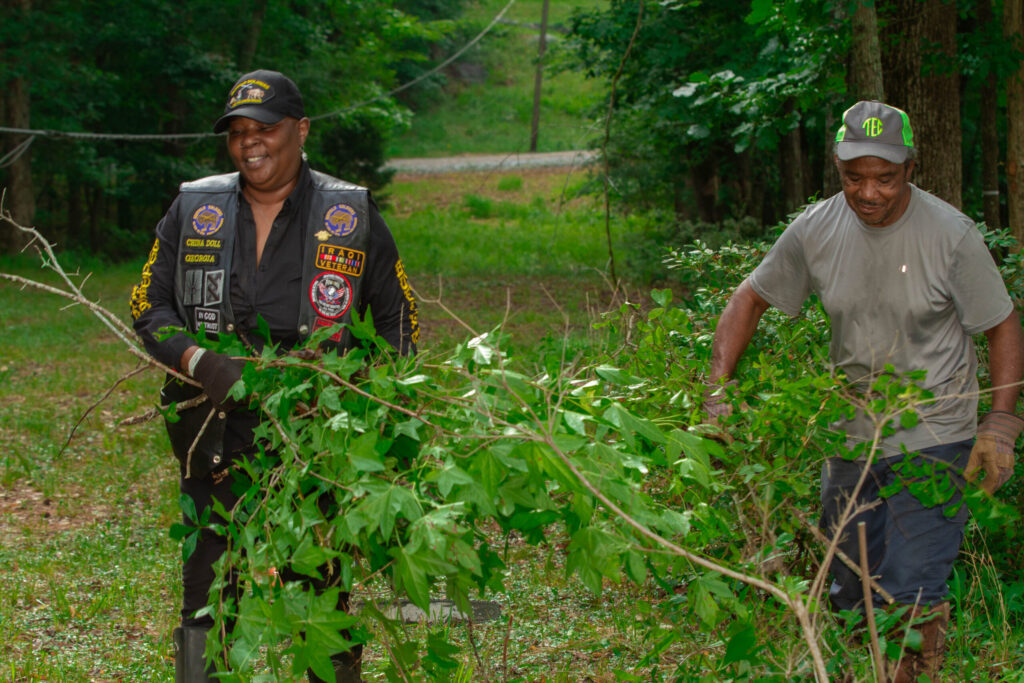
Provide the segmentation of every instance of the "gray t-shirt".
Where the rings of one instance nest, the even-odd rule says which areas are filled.
[[[817,293],[831,321],[830,356],[834,367],[863,388],[890,363],[898,374],[921,369],[928,371],[922,385],[938,398],[960,396],[920,407],[918,426],[897,432],[883,442],[885,456],[899,454],[901,444],[910,450],[972,438],[977,430],[977,359],[971,336],[994,327],[1012,313],[1013,306],[1001,277],[973,220],[938,198],[913,186],[908,208],[896,223],[882,228],[866,226],[849,207],[841,193],[808,208],[787,228],[749,278],[754,291],[775,307],[795,317],[811,292]],[[852,421],[836,426],[846,431],[851,444],[873,438],[874,428],[866,416],[860,414]]]

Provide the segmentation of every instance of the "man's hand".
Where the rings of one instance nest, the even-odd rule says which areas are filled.
[[[194,378],[200,382],[211,402],[223,410],[228,411],[232,410],[240,405],[237,400],[228,397],[231,387],[239,380],[246,361],[208,350],[204,350],[191,373]]]
[[[705,423],[718,424],[721,419],[731,416],[734,410],[728,399],[727,390],[736,386],[736,380],[730,380],[723,383],[717,383],[705,382],[704,399],[703,406],[708,418]]]
[[[986,476],[978,486],[991,495],[1012,476],[1015,462],[1014,445],[1024,426],[1024,420],[1012,413],[997,411],[987,413],[979,425],[976,441],[970,455],[965,471],[965,478],[969,481],[975,481],[979,470],[984,470]]]

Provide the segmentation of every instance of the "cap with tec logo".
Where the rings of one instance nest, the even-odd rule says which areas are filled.
[[[846,161],[865,156],[875,156],[894,163],[903,163],[908,157],[913,146],[913,134],[907,114],[901,110],[877,101],[861,101],[851,107],[844,112],[842,125],[836,135],[836,154],[840,160]]]

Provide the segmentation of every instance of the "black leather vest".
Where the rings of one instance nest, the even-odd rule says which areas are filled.
[[[316,328],[351,322],[353,310],[357,310],[366,266],[370,229],[369,196],[367,189],[311,170],[312,181],[308,223],[305,227],[306,245],[303,252],[301,297],[297,304],[299,310],[297,328],[300,338],[307,338]],[[230,278],[239,207],[239,176],[238,172],[207,177],[180,186],[180,236],[175,276],[175,299],[178,312],[193,333],[202,327],[209,336],[235,332],[235,322],[230,303]],[[351,347],[350,332],[344,328],[329,339],[342,350]]]

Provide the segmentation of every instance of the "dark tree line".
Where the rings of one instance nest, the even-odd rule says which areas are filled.
[[[10,128],[98,133],[171,135],[208,132],[223,106],[228,88],[237,76],[256,67],[283,70],[301,84],[309,116],[341,111],[387,92],[398,83],[398,72],[415,72],[428,55],[422,47],[443,39],[455,26],[448,19],[459,12],[464,0],[311,0],[279,2],[264,0],[133,0],[0,0],[0,125]],[[180,181],[230,168],[220,138],[138,141],[109,138],[87,139],[40,135],[17,157],[24,135],[0,133],[0,156],[14,153],[0,173],[0,185],[6,189],[5,207],[24,223],[46,225],[48,235],[68,247],[114,257],[137,256]],[[391,96],[369,105],[315,121],[306,150],[315,165],[376,189],[389,180],[381,170],[386,136],[409,112]],[[0,237],[0,254],[15,249],[7,230]]]
[[[816,195],[830,195],[838,189],[830,147],[843,110],[860,99],[882,99],[909,112],[920,154],[915,179],[919,185],[994,225],[1009,223],[1018,236],[1024,234],[1024,212],[1017,180],[1024,172],[1021,137],[1021,0],[717,0],[713,3],[645,1],[643,21],[631,57],[620,78],[609,160],[620,199],[630,206],[672,206],[678,218],[713,223],[747,216],[771,225]],[[575,15],[569,63],[594,77],[611,81],[633,31],[641,2],[612,0],[607,9]]]

